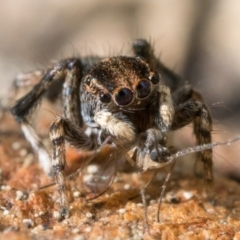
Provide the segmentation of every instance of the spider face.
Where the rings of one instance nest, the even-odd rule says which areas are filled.
[[[158,84],[159,86],[160,76],[158,72],[154,72],[142,58],[137,57],[126,57],[122,56],[118,57],[108,58],[101,61],[92,67],[83,79],[80,89],[81,102],[82,106],[82,116],[88,116],[85,120],[85,124],[93,126],[94,122],[94,117],[96,113],[102,110],[108,111],[114,113],[118,112],[123,113],[131,119],[131,115],[136,112],[138,113],[145,111],[147,106],[152,106],[156,101]]]

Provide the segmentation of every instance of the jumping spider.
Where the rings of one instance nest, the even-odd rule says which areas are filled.
[[[162,65],[155,55],[152,47],[147,41],[140,39],[133,42],[133,48],[134,56],[117,56],[103,59],[91,56],[83,58],[71,58],[60,61],[53,67],[48,69],[44,72],[40,72],[41,80],[26,95],[19,99],[11,110],[14,117],[21,126],[26,138],[31,144],[38,155],[40,162],[46,173],[51,172],[51,164],[60,195],[61,217],[69,217],[69,204],[64,174],[64,170],[66,162],[65,155],[65,142],[78,149],[89,151],[97,154],[104,145],[108,145],[112,148],[108,157],[112,161],[119,157],[123,157],[143,170],[150,168],[159,168],[168,163],[172,153],[168,147],[166,133],[171,130],[177,130],[192,122],[198,145],[211,143],[212,120],[209,111],[200,94],[185,83],[182,79]],[[53,86],[58,94],[62,92],[63,113],[61,117],[57,117],[52,123],[50,129],[50,136],[53,146],[52,161],[30,122],[30,118],[39,102]],[[212,151],[211,147],[200,150],[199,156],[204,168],[204,179],[210,187],[213,183]],[[31,85],[31,75],[27,77]],[[21,86],[21,78],[16,84]],[[32,74],[33,80],[37,78]]]

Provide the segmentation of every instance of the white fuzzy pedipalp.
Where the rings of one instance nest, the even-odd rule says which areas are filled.
[[[134,128],[130,122],[126,122],[116,117],[111,113],[106,111],[100,111],[98,112],[97,112],[94,118],[95,122],[100,125],[102,129],[106,130],[112,135],[118,138],[122,138],[127,140],[127,141],[131,142],[135,139],[135,135]]]

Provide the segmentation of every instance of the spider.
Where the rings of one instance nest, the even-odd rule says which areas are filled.
[[[91,152],[92,156],[88,161],[94,158],[104,146],[109,146],[110,150],[107,157],[111,165],[117,159],[123,158],[143,170],[151,168],[159,168],[169,163],[172,155],[171,149],[167,147],[167,132],[181,128],[193,122],[193,129],[198,145],[205,145],[210,144],[210,148],[204,147],[200,149],[198,159],[203,162],[204,178],[210,189],[213,181],[212,146],[211,141],[212,121],[209,110],[200,94],[189,86],[184,80],[163,65],[154,54],[154,50],[150,43],[142,39],[138,39],[132,43],[133,56],[120,56],[105,58],[90,56],[83,58],[71,58],[60,61],[45,71],[33,73],[15,81],[16,87],[23,85],[34,85],[30,91],[16,102],[11,111],[16,120],[20,125],[25,136],[38,155],[40,163],[47,174],[53,171],[60,196],[61,218],[69,217],[69,203],[65,181],[64,170],[66,165],[65,144],[69,144],[77,149]],[[55,118],[50,127],[50,137],[53,147],[52,159],[42,143],[40,138],[30,123],[30,119],[38,104],[46,94],[54,92],[51,96],[62,95],[62,116]],[[36,83],[36,79],[41,80]]]

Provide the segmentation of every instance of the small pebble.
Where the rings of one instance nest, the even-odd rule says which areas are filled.
[[[17,150],[20,149],[21,145],[19,142],[14,142],[11,147],[12,147],[13,150]]]
[[[134,240],[142,240],[143,238],[144,237],[140,234],[134,234],[132,238]]]
[[[86,229],[85,227],[85,232],[91,232],[92,228],[91,227],[87,227]]]
[[[60,212],[56,211],[53,212],[53,217],[56,219],[60,219],[61,217],[61,216]]]
[[[31,230],[31,233],[35,234],[39,234],[39,232],[44,230],[44,229],[43,225],[39,225],[37,226]]]
[[[22,221],[25,225],[28,229],[29,228],[33,227],[34,224],[32,220],[30,219],[23,219]]]
[[[122,208],[117,211],[121,214],[124,214],[126,211],[126,209]]]
[[[183,195],[186,200],[190,200],[193,196],[193,193],[188,191],[184,191],[183,194]]]
[[[79,231],[79,229],[78,228],[74,228],[73,230],[72,228],[72,233],[78,233]]]
[[[41,211],[39,212],[34,214],[34,217],[37,217],[41,216],[45,214],[45,212]]]
[[[89,212],[87,212],[86,215],[87,218],[93,218],[93,214]]]
[[[25,157],[27,154],[27,150],[25,149],[21,149],[19,153],[19,154],[21,157]]]
[[[4,210],[3,213],[3,215],[9,215],[10,211],[8,210]]]
[[[2,185],[1,188],[2,191],[7,191],[11,190],[11,187],[8,185]]]
[[[219,223],[226,225],[227,224],[226,219],[221,219],[220,218]]]
[[[80,197],[81,193],[79,191],[75,191],[73,194],[74,197],[76,198]]]
[[[76,236],[72,239],[75,240],[85,240],[86,239],[84,235],[79,235],[77,236]]]
[[[18,190],[17,192],[16,190],[16,200],[22,200],[24,196],[24,193],[22,191]]]

